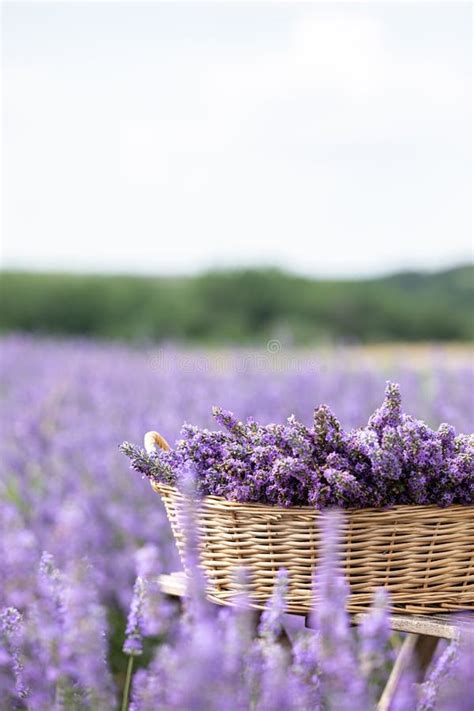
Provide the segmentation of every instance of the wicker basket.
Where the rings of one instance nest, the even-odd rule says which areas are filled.
[[[374,589],[381,586],[389,590],[393,612],[426,614],[458,610],[474,610],[474,506],[452,506],[444,509],[433,506],[395,506],[388,510],[373,509],[351,510],[346,512],[341,533],[341,558],[351,592],[348,604],[348,612],[363,612],[370,606]],[[319,521],[321,513],[311,507],[282,508],[268,505],[235,503],[216,496],[207,496],[199,502],[196,515],[201,561],[207,577],[209,599],[222,604],[231,604],[236,591],[235,570],[244,566],[250,573],[251,597],[255,606],[263,608],[272,592],[277,571],[283,567],[289,572],[288,612],[303,613],[310,610],[312,599],[312,579],[317,564],[320,545]],[[186,507],[186,498],[173,487],[152,483],[153,488],[162,497],[183,563],[185,538],[182,513]],[[165,448],[169,446],[158,434],[152,441]],[[150,434],[145,444],[150,447]]]

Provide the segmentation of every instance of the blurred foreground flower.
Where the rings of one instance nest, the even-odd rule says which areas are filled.
[[[389,644],[390,632],[387,614],[388,602],[384,591],[377,591],[372,610],[357,631],[351,628],[345,605],[348,590],[340,570],[338,555],[338,538],[343,522],[340,512],[332,511],[323,516],[323,552],[315,584],[314,631],[299,631],[290,645],[285,629],[285,592],[289,581],[285,570],[278,573],[273,595],[257,626],[243,586],[236,600],[236,606],[218,613],[202,606],[203,591],[196,584],[188,591],[200,601],[196,607],[191,599],[184,603],[195,612],[183,620],[169,637],[167,646],[158,648],[148,669],[137,672],[133,684],[131,710],[136,711],[185,711],[190,710],[217,711],[223,708],[241,711],[338,711],[345,710],[374,711],[388,674],[393,655]],[[401,678],[391,707],[393,711],[466,711],[472,699],[466,673],[473,649],[470,643],[461,653],[453,643],[435,659],[430,677],[418,695],[410,667]]]

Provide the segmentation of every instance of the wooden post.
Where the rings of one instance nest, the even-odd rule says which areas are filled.
[[[428,668],[436,649],[439,638],[421,634],[412,634],[408,633],[403,642],[377,707],[377,711],[389,711],[393,700],[396,695],[401,678],[407,669],[411,667],[413,671],[413,681],[418,684],[423,682]]]

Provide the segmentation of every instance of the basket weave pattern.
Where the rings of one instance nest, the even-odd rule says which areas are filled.
[[[474,610],[474,506],[453,506],[443,509],[433,506],[411,506],[396,506],[390,510],[368,509],[347,511],[341,533],[340,553],[344,571],[350,585],[349,612],[363,612],[369,608],[375,588],[382,586],[389,590],[393,612],[426,614],[457,610]],[[237,590],[234,576],[237,568],[245,567],[250,573],[250,593],[254,607],[263,608],[272,592],[278,569],[283,567],[289,572],[288,612],[307,613],[312,605],[312,580],[317,564],[320,545],[319,521],[321,513],[311,507],[282,508],[274,506],[231,502],[218,497],[207,496],[197,506],[196,523],[202,565],[206,573],[209,599],[222,604],[231,604]],[[187,507],[185,497],[173,487],[152,483],[153,488],[162,497],[184,566],[185,528],[182,517]]]

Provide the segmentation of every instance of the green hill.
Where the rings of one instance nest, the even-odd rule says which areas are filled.
[[[315,280],[282,272],[274,269],[212,272],[193,277],[146,277],[2,272],[0,294],[1,302],[0,327],[2,331],[27,331],[52,334],[73,334],[140,341],[170,339],[207,343],[227,342],[259,343],[281,334],[297,343],[310,343],[323,340],[369,342],[389,341],[468,340],[474,336],[474,321],[472,313],[474,290],[474,266],[465,266],[435,273],[406,272],[379,278],[360,280]]]

